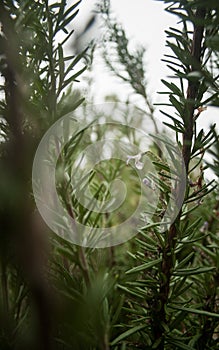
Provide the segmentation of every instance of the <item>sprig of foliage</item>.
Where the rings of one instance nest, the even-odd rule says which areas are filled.
[[[131,51],[130,46],[130,41],[127,36],[124,29],[121,24],[116,21],[111,11],[110,0],[99,2],[97,8],[103,19],[105,31],[106,33],[102,41],[102,54],[106,64],[113,74],[133,89],[134,93],[142,97],[145,104],[146,111],[152,118],[156,131],[158,131],[156,123],[154,119],[154,106],[148,93],[147,82],[147,72],[145,68],[145,58],[146,50],[143,46],[139,46]]]
[[[218,40],[218,25],[215,21],[218,17],[218,9],[215,2],[208,3],[201,1],[167,1],[167,11],[178,16],[183,30],[172,28],[167,31],[167,46],[172,50],[172,54],[167,56],[165,61],[179,83],[162,80],[168,90],[170,105],[175,111],[175,115],[162,111],[170,120],[166,125],[175,131],[176,139],[182,151],[188,179],[187,188],[183,206],[177,218],[168,231],[160,234],[159,223],[150,223],[141,229],[137,242],[137,251],[129,252],[136,266],[127,271],[127,275],[133,278],[118,286],[128,297],[126,309],[131,317],[128,322],[129,326],[128,330],[117,336],[112,345],[126,343],[128,348],[141,347],[149,349],[205,349],[216,349],[218,345],[217,327],[218,309],[217,301],[218,289],[218,249],[211,251],[208,247],[214,245],[212,235],[203,225],[203,220],[199,215],[215,188],[212,183],[206,184],[204,181],[202,161],[204,154],[214,141],[214,126],[206,136],[202,130],[197,133],[196,121],[207,103],[213,103],[218,95],[217,70],[209,70],[209,61],[218,53],[207,45],[210,39]],[[214,22],[214,29],[209,31],[211,17]],[[161,163],[156,163],[161,172],[163,168]],[[163,188],[168,194],[168,189],[163,182]],[[201,294],[197,293],[198,284]],[[192,160],[195,159],[195,165]]]

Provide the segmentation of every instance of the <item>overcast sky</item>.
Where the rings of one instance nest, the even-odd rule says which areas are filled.
[[[162,1],[150,0],[111,0],[112,9],[119,22],[121,22],[125,30],[133,45],[140,43],[147,48],[146,57],[145,56],[148,77],[150,94],[154,102],[159,102],[164,99],[164,95],[158,95],[157,92],[165,89],[160,80],[166,78],[172,72],[165,67],[165,63],[161,61],[165,53],[171,53],[165,46],[165,39],[166,37],[165,30],[172,26],[179,27],[178,18],[166,12]],[[107,72],[98,61],[94,72],[95,82],[92,87],[95,94],[97,102],[102,102],[104,94],[116,93],[124,99],[131,92],[123,86],[117,79]],[[76,18],[74,24],[76,32],[82,30],[93,13],[96,2],[96,0],[82,0],[79,14]],[[209,124],[216,123],[219,117],[218,108],[208,107],[207,111],[203,112],[200,117],[198,123],[198,127],[204,127],[204,129],[208,129]],[[98,42],[98,38],[101,34],[99,27],[95,25],[91,34]],[[157,117],[162,118],[159,112],[159,106],[157,109]]]
[[[163,3],[159,1],[149,0],[138,0],[134,1],[120,0],[111,0],[112,10],[120,23],[121,22],[133,46],[140,44],[145,46],[147,49],[147,53],[145,57],[151,92],[156,92],[162,85],[159,80],[169,73],[165,68],[165,64],[160,61],[165,51],[165,35],[164,30],[176,24],[176,18],[170,15],[164,11]],[[79,15],[75,18],[76,31],[82,30],[86,22],[91,16],[97,0],[83,0],[80,6],[80,10]],[[120,94],[124,94],[124,85],[122,90],[118,90],[121,86],[116,79],[110,79],[110,73],[106,84],[103,84],[102,75],[105,71],[100,69],[96,76],[97,84],[101,83],[101,93],[100,99],[104,93],[113,92],[119,92]],[[91,34],[95,37],[98,43],[98,38],[101,34],[101,31],[97,24],[93,28]]]

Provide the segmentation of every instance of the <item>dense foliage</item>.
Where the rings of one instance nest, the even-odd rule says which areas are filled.
[[[166,10],[179,18],[179,27],[166,29],[167,42],[170,52],[164,59],[174,76],[162,81],[166,90],[160,93],[168,95],[169,103],[163,103],[161,112],[167,118],[165,124],[173,134],[185,164],[186,188],[183,202],[173,223],[164,231],[160,230],[163,214],[171,195],[170,180],[170,169],[166,164],[162,151],[152,143],[150,150],[150,157],[158,172],[151,178],[161,192],[155,214],[149,221],[136,228],[136,237],[121,245],[100,249],[78,246],[57,235],[46,226],[37,211],[32,191],[31,174],[34,155],[41,138],[51,125],[65,115],[81,108],[83,114],[80,121],[85,123],[91,112],[98,119],[98,111],[88,103],[93,99],[87,93],[87,100],[83,100],[79,79],[86,74],[86,64],[94,62],[95,45],[78,54],[67,56],[64,50],[74,31],[71,27],[80,7],[79,1],[67,7],[66,1],[1,0],[0,5],[1,34],[0,39],[0,69],[2,77],[0,108],[0,194],[1,198],[0,211],[1,234],[0,241],[1,290],[0,297],[0,349],[73,349],[77,350],[112,349],[116,350],[149,349],[217,349],[219,345],[219,244],[219,196],[218,187],[219,165],[219,138],[214,124],[206,134],[195,124],[206,106],[218,106],[219,5],[217,0],[162,0],[166,5]],[[75,169],[74,159],[87,145],[92,144],[94,133],[96,142],[109,136],[107,129],[94,127],[91,132],[85,128],[79,132],[77,128],[66,132],[67,146],[62,149],[56,166],[62,170],[61,176],[57,176],[57,190],[66,211],[72,218],[96,228],[105,225],[112,227],[122,219],[112,214],[100,215],[78,202],[75,188],[82,191],[88,183],[94,197],[102,203],[110,197],[109,184],[122,173],[128,183],[129,192],[125,204],[125,211],[131,212],[139,191],[136,172],[117,159],[101,162],[89,176],[76,178],[77,183],[71,183],[71,177]],[[139,113],[139,128],[144,122],[144,115],[149,116],[158,135],[159,131],[154,114],[155,108],[147,90],[147,77],[144,62],[145,49],[141,48],[131,51],[126,33],[112,15],[109,0],[99,1],[97,11],[106,29],[106,35],[102,38],[101,52],[106,65],[112,73],[141,98],[141,108],[135,105],[135,113]],[[110,96],[114,108],[121,108],[125,123],[129,123],[132,117],[133,106],[127,100],[125,104],[118,104],[119,96]],[[116,134],[118,141],[130,138],[137,148],[141,141],[137,132],[118,127]],[[205,176],[206,168],[214,171],[215,181],[207,182]],[[180,181],[175,190],[176,199],[181,190]],[[159,136],[160,144],[167,142],[165,136]],[[205,161],[207,153],[211,155],[211,161]],[[60,31],[63,39],[59,41]],[[60,146],[58,139],[55,147]]]

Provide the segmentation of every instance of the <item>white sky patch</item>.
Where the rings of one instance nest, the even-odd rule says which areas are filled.
[[[119,0],[111,0],[111,7],[114,14],[118,21],[122,24],[133,47],[135,47],[139,44],[147,48],[145,59],[148,81],[148,93],[154,103],[168,102],[168,95],[160,95],[156,92],[163,91],[167,91],[167,88],[162,84],[161,79],[169,79],[167,75],[172,75],[171,71],[162,60],[165,54],[169,54],[172,52],[166,46],[166,36],[165,31],[171,27],[180,28],[179,18],[166,12],[163,2],[152,0],[139,0],[135,1]],[[95,63],[95,67],[90,76],[91,80],[90,91],[95,97],[95,102],[101,103],[106,95],[117,94],[121,100],[126,100],[133,92],[131,88],[113,75],[105,66],[100,56],[96,54]],[[81,4],[79,13],[74,22],[76,33],[81,31],[93,14],[97,0],[83,0]],[[197,127],[207,130],[210,124],[217,123],[219,116],[218,108],[208,107],[206,111],[202,113],[198,120]],[[102,34],[97,21],[91,31],[90,36],[97,40]],[[161,120],[167,119],[158,111],[167,107],[157,106],[155,115]],[[168,112],[175,113],[173,109],[168,108]],[[86,39],[89,40],[89,34]]]

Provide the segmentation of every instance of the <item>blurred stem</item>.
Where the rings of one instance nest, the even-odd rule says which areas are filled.
[[[80,266],[82,270],[84,276],[85,282],[87,287],[89,287],[91,283],[90,282],[89,267],[86,256],[85,251],[83,246],[80,246],[78,249]],[[69,198],[67,202],[66,200],[66,208],[68,212],[68,213],[72,219],[72,228],[76,233],[77,231],[77,227],[75,223],[75,218],[73,208],[72,208],[70,199]]]
[[[115,250],[114,246],[110,246],[112,247],[109,247],[109,267],[112,268],[114,267],[116,263],[115,258]]]
[[[109,341],[107,331],[104,335],[104,337],[103,342],[104,342],[103,346],[103,350],[109,350],[110,349],[109,345]]]
[[[6,265],[4,261],[2,261],[1,266],[1,280],[2,290],[3,308],[3,314],[6,322],[7,318],[8,320],[9,310],[8,293],[8,289],[7,274],[7,270]]]
[[[87,261],[85,252],[84,247],[80,246],[79,249],[79,253],[80,265],[82,269],[84,276],[85,282],[87,287],[90,287],[91,284],[89,272],[89,267]]]
[[[7,115],[11,136],[9,143],[10,153],[7,161],[18,190],[23,194],[19,196],[19,202],[15,203],[15,220],[16,224],[13,229],[13,237],[16,248],[17,258],[22,267],[24,275],[22,277],[27,279],[37,311],[37,319],[39,331],[38,339],[41,349],[47,350],[51,349],[51,342],[50,333],[51,329],[50,318],[50,304],[45,277],[42,273],[43,269],[43,265],[40,259],[41,252],[40,252],[37,238],[40,234],[32,219],[32,205],[29,194],[29,173],[28,154],[29,150],[25,141],[25,136],[23,130],[23,126],[24,116],[22,106],[26,101],[22,91],[22,66],[20,54],[19,41],[8,7],[4,3],[0,2],[0,20],[2,24],[4,34],[6,39],[5,42],[4,52],[6,60],[5,77],[5,94]],[[4,294],[7,290],[7,280],[5,268],[4,267],[2,278]]]

